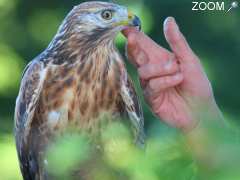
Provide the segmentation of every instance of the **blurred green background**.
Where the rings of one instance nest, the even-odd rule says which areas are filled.
[[[240,101],[240,85],[239,81],[240,55],[240,37],[239,33],[240,25],[240,8],[228,13],[225,11],[192,11],[192,2],[188,0],[133,0],[129,1],[125,0],[115,0],[114,2],[128,6],[134,12],[141,17],[143,24],[143,29],[150,37],[163,46],[168,47],[163,36],[162,23],[167,16],[171,16],[175,17],[182,31],[185,35],[193,49],[200,58],[211,81],[217,102],[226,117],[238,125]],[[25,65],[47,47],[47,46],[57,29],[63,19],[73,6],[83,2],[79,0],[43,0],[39,1],[27,0],[0,0],[0,152],[1,156],[0,165],[0,179],[21,179],[20,177],[13,138],[13,116],[15,101],[18,91],[21,73]],[[145,104],[144,107],[145,118],[147,122],[147,130],[156,129],[151,132],[159,131],[163,134],[171,130],[155,118]],[[124,53],[124,38],[120,36],[117,41],[118,48]],[[134,68],[128,64],[128,68],[137,83],[136,74]],[[230,5],[229,1],[225,1],[225,10]],[[138,84],[139,93],[141,94]]]

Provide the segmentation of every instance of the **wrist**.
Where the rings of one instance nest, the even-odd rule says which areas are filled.
[[[184,133],[192,133],[190,132],[195,131],[198,129],[205,129],[208,123],[209,124],[214,124],[217,126],[227,127],[226,126],[226,122],[225,124],[224,119],[222,113],[219,108],[214,98],[210,98],[206,101],[202,102],[200,100],[192,101],[191,103],[192,119],[188,126],[183,129]]]
[[[218,151],[218,149],[219,145],[217,140],[221,137],[219,137],[219,132],[223,133],[229,130],[228,127],[224,121],[223,115],[222,114],[219,108],[214,99],[203,105],[205,106],[201,106],[201,111],[196,115],[197,119],[197,123],[195,127],[186,133],[184,134],[186,139],[186,141],[190,149],[192,150],[193,154],[198,162],[205,166],[213,166],[211,167],[217,166],[218,159],[214,156],[214,152]]]

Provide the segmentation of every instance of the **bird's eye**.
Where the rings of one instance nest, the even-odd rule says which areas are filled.
[[[113,13],[112,11],[108,10],[104,10],[101,15],[103,19],[108,20],[112,19]]]

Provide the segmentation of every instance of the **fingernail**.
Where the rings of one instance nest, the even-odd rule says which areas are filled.
[[[167,31],[167,28],[169,28],[168,25],[169,27],[169,22],[173,21],[171,22],[175,24],[175,25],[176,26],[172,27],[172,30],[176,32],[174,33],[178,33],[179,31],[179,27],[175,20],[175,18],[171,17],[170,17],[166,18],[166,20],[164,22],[164,31]]]
[[[167,26],[167,24],[171,21],[175,22],[175,19],[172,17],[167,17],[164,22],[164,30],[166,30]]]

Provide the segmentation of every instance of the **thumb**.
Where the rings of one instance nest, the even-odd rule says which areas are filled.
[[[167,41],[173,52],[178,58],[181,61],[189,61],[193,60],[195,56],[193,52],[189,46],[185,38],[182,33],[181,33],[177,24],[174,18],[172,17],[168,17],[164,22],[164,34]]]

